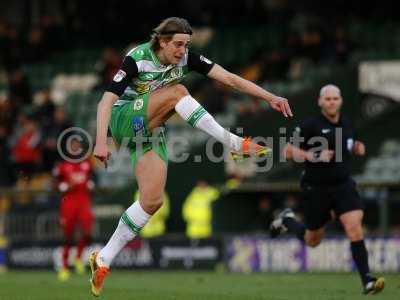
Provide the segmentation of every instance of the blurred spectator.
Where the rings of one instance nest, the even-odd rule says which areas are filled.
[[[1,125],[0,126],[0,181],[0,187],[9,186],[13,185],[15,181],[15,176],[12,164],[10,160],[10,155],[11,157],[9,146],[8,148],[7,140],[8,136],[6,127]]]
[[[284,207],[289,208],[295,211],[297,211],[299,208],[299,201],[298,197],[294,194],[288,194],[284,202]]]
[[[17,109],[23,105],[28,105],[32,103],[32,97],[31,88],[27,78],[25,74],[19,69],[15,69],[9,73],[9,99]]]
[[[345,29],[342,27],[337,27],[335,33],[334,45],[336,62],[342,63],[346,63],[351,50],[351,46],[349,41],[347,37]]]
[[[0,21],[0,55],[1,53],[0,61],[6,70],[12,70],[20,66],[22,55],[21,50],[22,52],[22,40],[17,30],[6,23]]]
[[[219,195],[219,191],[215,188],[211,186],[204,180],[199,180],[196,185],[190,193],[186,199],[183,205],[183,219],[187,222],[186,233],[188,237],[193,239],[210,237],[212,233],[212,202],[218,199]]]
[[[286,75],[289,65],[289,57],[286,57],[286,53],[280,49],[275,48],[264,58],[265,62],[263,72],[263,76],[266,80],[270,81],[274,81],[284,79]]]
[[[68,118],[65,109],[62,107],[58,107],[54,110],[52,122],[45,126],[43,130],[43,154],[46,158],[43,162],[43,167],[44,171],[49,171],[53,169],[54,165],[60,158],[57,149],[57,140],[59,136],[62,132],[68,128],[72,127],[72,124]]]
[[[27,45],[26,50],[24,55],[24,59],[28,62],[35,62],[40,60],[46,57],[46,49],[45,49],[43,33],[41,29],[37,27],[35,27],[30,30],[27,40]]]
[[[48,89],[44,89],[40,91],[35,95],[35,103],[37,106],[37,113],[36,111],[37,119],[38,121],[43,128],[47,129],[52,126],[54,118],[55,106],[52,100],[50,95],[50,91]]]
[[[65,27],[63,23],[61,18],[56,16],[50,15],[45,15],[41,17],[40,23],[40,27],[43,33],[44,38],[43,43],[44,48],[51,53],[57,51],[62,50],[65,45]]]
[[[32,175],[39,170],[39,165],[41,161],[41,150],[40,145],[41,137],[41,133],[37,124],[32,114],[26,113],[21,113],[18,118],[18,125],[15,130],[14,134],[11,138],[12,152],[12,156],[15,163],[16,170],[18,173],[18,177],[30,180]]]
[[[284,49],[285,55],[284,55],[288,60],[300,54],[302,50],[302,48],[301,39],[298,33],[290,31],[287,35],[285,39],[284,45]]]
[[[265,232],[269,230],[269,226],[273,219],[273,212],[271,208],[271,200],[269,196],[265,195],[258,200],[258,208],[257,213],[253,218],[251,224],[249,224],[249,229],[252,230],[261,231]]]
[[[303,54],[304,56],[311,59],[314,63],[318,63],[321,59],[322,47],[323,49],[322,40],[322,36],[320,30],[316,28],[311,28],[307,30],[302,34]]]
[[[6,63],[8,59],[8,51],[9,53],[8,44],[8,28],[6,23],[0,19],[0,67],[5,66]]]
[[[96,68],[98,73],[101,78],[101,87],[99,88],[103,88],[107,86],[112,80],[114,76],[120,68],[122,61],[121,55],[113,48],[106,48],[103,52],[102,57],[96,64]]]
[[[225,111],[226,102],[228,101],[229,93],[226,87],[222,84],[214,80],[211,85],[207,82],[207,87],[204,91],[202,95],[202,104],[205,109],[211,114],[215,114],[222,113]]]
[[[0,127],[2,127],[5,132],[6,135],[10,135],[15,122],[16,116],[16,110],[14,109],[10,100],[6,98],[2,98],[4,99],[0,99]]]

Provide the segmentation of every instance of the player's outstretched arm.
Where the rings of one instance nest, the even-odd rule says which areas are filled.
[[[110,119],[112,105],[118,100],[119,96],[111,92],[106,91],[103,95],[102,100],[98,103],[97,112],[97,117],[96,144],[94,150],[94,156],[105,163],[106,168],[107,166],[107,160],[109,157],[107,142],[107,131]]]
[[[266,100],[270,104],[273,109],[282,113],[286,117],[292,117],[293,115],[289,104],[287,99],[282,97],[277,96],[267,91],[254,83],[243,78],[226,70],[216,63],[212,68],[208,74],[208,78],[209,77],[227,85],[240,91],[255,97],[260,98]]]

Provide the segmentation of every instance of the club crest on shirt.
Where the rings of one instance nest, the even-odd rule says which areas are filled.
[[[140,99],[136,99],[134,102],[133,107],[135,111],[138,110],[140,110],[143,106],[144,102],[143,104],[143,99],[139,98]]]
[[[211,61],[202,55],[200,55],[200,60],[203,61],[208,64],[212,64],[212,61]]]
[[[124,70],[119,70],[115,75],[113,79],[113,81],[117,82],[121,82],[124,77],[126,77],[126,72],[122,71]]]

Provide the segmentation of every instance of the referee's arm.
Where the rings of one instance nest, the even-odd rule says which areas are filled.
[[[292,144],[288,143],[289,144],[286,144],[283,150],[284,157],[288,160],[299,161],[311,161],[313,158],[313,153],[309,152],[294,146]]]
[[[364,143],[358,140],[356,140],[352,148],[352,153],[358,156],[364,156],[366,153],[366,148]]]
[[[332,159],[334,155],[334,151],[327,149],[325,149],[318,153],[311,151],[306,151],[289,143],[284,146],[283,153],[284,157],[288,160],[292,160],[296,162],[303,162],[307,161],[312,162],[328,162]]]

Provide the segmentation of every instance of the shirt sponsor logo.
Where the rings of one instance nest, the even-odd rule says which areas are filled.
[[[132,118],[132,122],[134,133],[137,134],[141,132],[143,130],[144,126],[144,121],[143,117],[139,116],[136,116]]]
[[[212,64],[212,61],[211,61],[202,55],[200,55],[200,60],[208,64]]]
[[[329,129],[322,129],[322,133],[325,134],[329,133],[331,130]]]
[[[124,70],[119,70],[115,75],[113,79],[113,81],[117,82],[121,82],[123,78],[127,77],[126,76],[126,72],[122,71]]]

